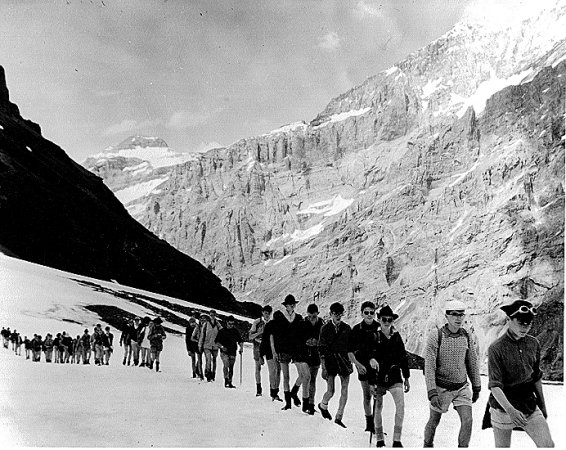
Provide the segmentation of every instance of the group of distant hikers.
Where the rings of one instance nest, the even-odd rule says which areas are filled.
[[[22,346],[24,347],[26,359],[30,359],[34,362],[41,362],[42,352],[47,363],[62,363],[89,364],[93,356],[95,366],[109,365],[113,350],[114,336],[109,326],[103,330],[101,324],[97,324],[91,335],[86,328],[83,335],[77,335],[75,339],[64,331],[53,336],[51,333],[47,333],[44,339],[40,334],[34,334],[31,340],[26,336],[22,339],[21,334],[16,330],[12,331],[8,328],[3,327],[1,332],[4,348],[11,346],[16,355],[21,355]],[[147,367],[152,369],[155,361],[156,371],[159,371],[159,356],[163,348],[162,343],[166,336],[161,318],[151,319],[145,316],[143,320],[137,317],[128,323],[121,334],[119,344],[125,348],[123,364],[129,364],[133,355],[134,365],[138,365],[141,356],[141,367]]]
[[[261,317],[254,321],[249,332],[255,363],[256,396],[262,396],[262,366],[267,365],[271,400],[284,402],[283,411],[302,405],[302,411],[310,415],[315,415],[316,380],[319,372],[326,383],[326,390],[317,406],[323,418],[332,420],[329,404],[336,391],[336,379],[340,378],[340,394],[334,422],[344,428],[343,417],[348,398],[349,379],[356,368],[363,395],[366,430],[376,437],[376,447],[385,447],[385,433],[382,419],[383,397],[390,392],[395,405],[392,447],[403,447],[401,439],[404,416],[404,396],[410,389],[408,359],[403,340],[393,325],[398,316],[387,304],[378,308],[369,300],[361,304],[362,320],[353,327],[342,321],[344,308],[339,302],[330,305],[330,321],[322,321],[317,304],[308,304],[306,318],[295,312],[297,302],[293,295],[287,295],[282,304],[285,309],[274,311],[270,305],[263,306]],[[506,333],[490,345],[488,353],[489,388],[491,392],[482,423],[482,429],[493,427],[495,447],[510,447],[512,429],[523,429],[539,447],[554,447],[546,419],[547,413],[542,388],[540,364],[540,345],[535,338],[527,334],[537,313],[536,308],[528,301],[518,300],[500,308],[507,314],[508,326]],[[452,406],[458,414],[461,424],[458,436],[458,447],[468,447],[472,432],[472,404],[478,400],[481,389],[477,344],[473,333],[463,328],[466,304],[459,300],[450,300],[444,306],[446,324],[427,336],[424,359],[425,378],[429,405],[429,417],[424,430],[424,447],[433,447],[435,433],[442,415]],[[226,328],[222,327],[212,309],[209,314],[193,315],[186,330],[186,348],[192,363],[192,376],[210,382],[215,380],[216,360],[219,351],[224,364],[225,387],[232,388],[233,368],[237,350],[242,353],[242,338],[234,326],[234,317],[228,318]],[[294,364],[298,375],[293,385],[290,378],[290,364]],[[283,374],[283,400],[278,396]],[[302,388],[302,399],[298,394]]]
[[[22,339],[21,334],[14,330],[2,328],[3,345],[6,349],[11,344],[13,350],[17,355],[21,355],[22,346],[24,347],[26,359],[30,359],[34,362],[40,362],[43,352],[46,363],[77,363],[90,364],[91,353],[95,353],[95,365],[108,365],[112,351],[113,335],[107,326],[104,332],[101,325],[97,324],[91,336],[86,328],[82,336],[78,335],[74,338],[66,332],[56,333],[55,337],[50,333],[46,334],[45,338],[38,334],[34,334],[32,340],[26,336]]]
[[[320,318],[317,304],[308,304],[306,318],[295,312],[297,300],[290,294],[283,300],[283,310],[274,311],[270,305],[263,306],[262,316],[253,322],[249,332],[255,363],[256,396],[262,396],[262,366],[267,364],[271,400],[284,402],[283,411],[302,405],[302,411],[310,415],[315,415],[316,380],[319,372],[326,383],[326,390],[317,406],[323,418],[332,420],[329,404],[336,391],[336,379],[340,378],[340,394],[334,422],[344,428],[343,417],[347,402],[350,377],[356,369],[363,395],[363,407],[367,431],[376,436],[376,447],[385,447],[385,433],[382,419],[383,397],[390,392],[395,405],[392,447],[403,447],[401,440],[404,417],[404,396],[410,389],[408,359],[403,340],[393,325],[398,316],[387,303],[379,308],[370,300],[361,304],[362,320],[353,327],[342,321],[344,308],[339,302],[330,305],[330,319],[325,322]],[[541,349],[537,339],[528,334],[538,310],[527,300],[517,300],[500,308],[507,314],[507,332],[494,341],[488,349],[489,400],[483,418],[482,429],[493,427],[495,447],[510,447],[512,430],[524,430],[538,447],[554,447],[547,421],[547,412],[542,386],[542,373],[540,367]],[[472,431],[472,404],[478,400],[481,388],[477,344],[472,332],[463,328],[466,306],[461,300],[450,300],[444,306],[446,324],[428,335],[424,355],[424,372],[429,404],[429,417],[424,430],[424,447],[433,447],[435,433],[442,415],[452,406],[458,414],[461,424],[458,436],[458,447],[468,447]],[[229,316],[223,327],[212,309],[208,314],[193,314],[186,329],[186,348],[192,363],[192,377],[215,382],[217,355],[222,357],[225,388],[233,388],[233,373],[237,354],[243,353],[243,338],[236,328],[234,316]],[[22,339],[16,330],[2,329],[3,345],[20,355],[23,344],[28,358],[39,362],[43,351],[47,362],[88,364],[93,351],[96,365],[109,364],[112,349],[113,337],[108,326],[104,332],[99,323],[90,336],[88,329],[74,340],[64,332],[57,334],[54,340],[49,333],[43,341],[41,335]],[[120,344],[124,349],[123,364],[152,368],[160,371],[159,357],[166,337],[161,318],[134,317],[121,332]],[[290,363],[295,365],[298,376],[291,386]],[[278,396],[283,374],[283,400]]]

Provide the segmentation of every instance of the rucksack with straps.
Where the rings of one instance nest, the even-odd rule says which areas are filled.
[[[437,328],[438,334],[437,358],[437,362],[440,354],[440,350],[442,339],[442,330],[445,326]],[[468,349],[471,349],[470,336],[469,332],[464,328],[460,328],[460,329],[466,337],[467,339],[468,345]],[[423,375],[425,372],[425,367],[423,364]]]

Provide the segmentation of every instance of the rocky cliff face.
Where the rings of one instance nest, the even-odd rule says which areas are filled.
[[[101,279],[114,279],[121,283],[246,315],[258,314],[259,305],[238,303],[217,277],[199,263],[156,237],[128,215],[123,206],[99,178],[72,161],[63,150],[42,137],[39,126],[21,118],[17,107],[10,102],[5,80],[4,69],[0,66],[0,223],[0,248],[3,252],[40,264]]]
[[[243,139],[227,148],[211,151],[195,160],[173,167],[160,193],[151,196],[143,213],[137,215],[141,223],[180,250],[196,256],[220,276],[237,298],[278,305],[285,294],[292,292],[300,299],[299,312],[314,300],[324,307],[336,300],[346,303],[349,322],[359,321],[359,304],[365,300],[390,303],[400,314],[398,325],[410,351],[421,354],[428,329],[442,322],[441,308],[445,300],[459,296],[470,305],[469,327],[476,330],[483,359],[488,345],[504,327],[504,317],[497,307],[516,298],[528,298],[543,307],[533,329],[544,343],[544,370],[548,378],[562,378],[564,182],[564,119],[566,58],[566,6],[563,1],[524,21],[499,30],[474,21],[461,23],[443,37],[394,66],[335,99],[310,123],[298,122],[260,136]]]

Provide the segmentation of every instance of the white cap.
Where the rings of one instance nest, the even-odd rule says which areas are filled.
[[[465,304],[461,301],[457,300],[454,300],[446,302],[444,309],[446,311],[463,311],[467,310]]]

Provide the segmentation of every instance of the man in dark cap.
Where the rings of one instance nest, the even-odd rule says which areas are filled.
[[[350,374],[354,371],[348,353],[351,327],[341,320],[344,313],[344,308],[340,303],[336,302],[330,306],[331,320],[324,324],[321,329],[319,344],[322,370],[322,378],[326,380],[327,385],[327,389],[321,402],[318,406],[324,418],[331,420],[332,418],[328,410],[328,405],[335,392],[335,378],[339,375],[341,382],[341,393],[338,408],[335,419],[335,423],[346,428],[342,420],[348,397],[348,390]]]
[[[491,391],[489,399],[491,420],[496,447],[510,447],[512,430],[517,427],[524,429],[538,447],[555,447],[546,419],[547,413],[542,387],[542,373],[540,369],[541,348],[537,339],[528,334],[537,311],[528,300],[516,300],[511,304],[500,307],[507,315],[508,328],[505,334],[492,343],[488,350],[488,365],[489,381],[488,386]]]

